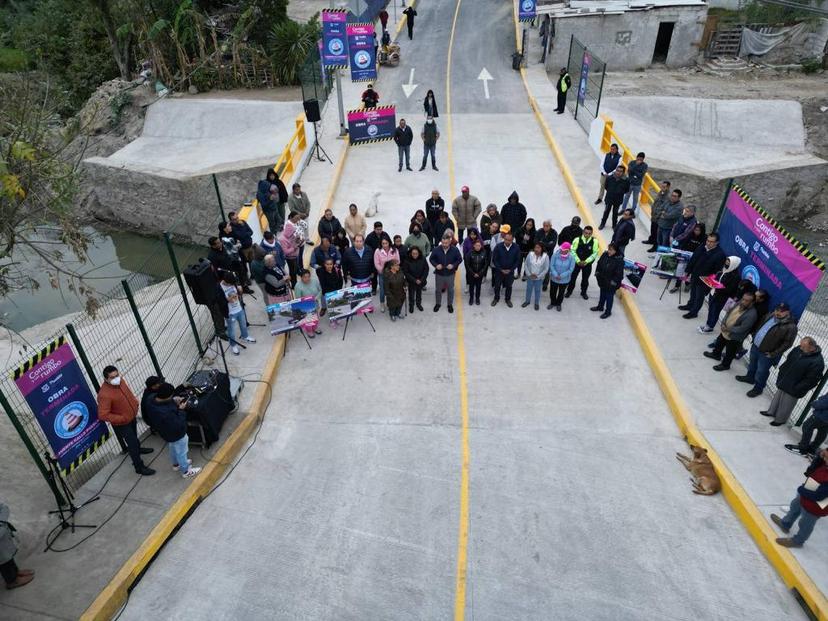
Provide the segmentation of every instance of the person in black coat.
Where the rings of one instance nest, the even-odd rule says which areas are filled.
[[[687,304],[677,307],[681,310],[685,310],[684,318],[689,319],[697,317],[708,291],[708,287],[701,281],[702,277],[717,274],[723,267],[727,257],[719,245],[719,234],[710,232],[707,237],[706,243],[695,251],[687,265],[686,270],[690,275],[690,284],[691,288],[690,297]]]
[[[566,67],[560,69],[559,78],[556,83],[557,99],[557,106],[555,110],[558,114],[563,114],[565,110],[567,95],[571,87],[571,80]]]
[[[165,381],[164,377],[151,376],[146,379],[145,384],[146,388],[141,398],[140,405],[141,414],[144,421],[154,433],[155,429],[152,419],[152,410],[149,404],[155,397],[160,387]]]
[[[408,286],[408,294],[409,312],[412,314],[415,306],[419,311],[423,312],[422,301],[422,291],[427,281],[429,270],[428,263],[418,247],[415,246],[410,248],[406,258],[402,265],[403,273]]]
[[[482,239],[478,238],[473,242],[471,250],[467,252],[464,258],[464,262],[469,293],[469,305],[480,304],[480,299],[481,285],[489,267],[489,256],[484,248]]]
[[[425,201],[425,211],[426,217],[430,223],[432,232],[439,219],[440,213],[445,211],[445,204],[444,200],[440,195],[437,189],[432,190],[431,197]],[[433,246],[440,241],[438,238],[432,236],[431,241]]]
[[[525,207],[519,200],[519,194],[514,190],[509,197],[506,203],[502,206],[500,214],[502,220],[502,224],[507,224],[511,227],[511,231],[513,235],[517,234],[523,226],[526,220],[527,215],[527,211]]]
[[[324,237],[328,237],[334,240],[338,231],[342,229],[341,223],[333,214],[332,209],[326,209],[323,216],[320,220],[317,228],[320,239]]]
[[[624,260],[614,243],[609,243],[606,251],[597,260],[595,271],[596,280],[600,290],[600,295],[598,305],[590,308],[591,311],[602,312],[600,316],[603,320],[611,316],[615,293],[621,285],[624,275]]]
[[[605,196],[604,200],[605,206],[599,227],[599,231],[603,229],[610,214],[613,228],[617,225],[618,211],[623,201],[625,194],[629,191],[630,185],[630,181],[624,174],[626,170],[625,165],[619,164],[614,173],[606,177],[605,182]]]
[[[429,89],[425,97],[424,102],[424,109],[426,117],[439,118],[438,110],[435,97],[434,96],[433,90]]]
[[[410,162],[410,146],[413,140],[413,133],[410,127],[406,123],[405,119],[400,119],[399,125],[395,130],[393,139],[397,146],[398,150],[398,172],[402,171],[403,163],[403,159],[405,159],[405,165],[407,170],[411,171]]]
[[[583,231],[581,224],[581,218],[577,216],[572,218],[570,225],[563,227],[558,236],[558,245],[565,243],[570,243],[571,245],[576,238],[582,235]]]
[[[450,230],[454,235],[455,229],[454,223],[448,218],[448,212],[443,211],[435,225],[432,226],[432,230],[435,240],[441,240],[445,232]]]
[[[284,222],[284,215],[285,205],[288,200],[288,193],[284,184],[272,167],[267,170],[265,179],[259,181],[257,187],[257,200],[262,210],[268,221],[269,226],[272,231],[276,232],[281,229]]]
[[[622,215],[622,219],[615,225],[612,240],[616,247],[618,253],[623,257],[625,253],[625,250],[630,241],[634,240],[636,231],[634,221],[634,212],[630,209],[625,209]]]
[[[186,412],[187,402],[184,398],[174,396],[174,387],[168,383],[162,383],[153,399],[149,402],[148,407],[152,412],[151,416],[156,430],[162,439],[168,443],[172,462],[184,478],[193,477],[202,470],[198,467],[192,467],[188,455],[187,418]]]
[[[322,308],[320,312],[320,316],[324,316],[327,312],[325,294],[342,289],[344,285],[342,276],[340,271],[332,258],[327,258],[322,265],[316,270],[317,278],[319,282],[322,293]]]
[[[825,366],[821,349],[812,337],[804,337],[800,342],[799,346],[793,349],[779,368],[776,383],[777,390],[767,411],[761,411],[762,415],[775,418],[769,425],[774,426],[780,426],[787,422],[798,400],[806,396],[808,392],[820,383]]]

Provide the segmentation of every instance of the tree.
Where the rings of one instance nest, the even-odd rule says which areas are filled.
[[[129,80],[133,77],[130,65],[132,39],[131,34],[128,30],[124,32],[124,36],[120,36],[113,17],[110,0],[90,0],[92,6],[98,11],[112,51],[113,58],[119,70],[121,79]]]
[[[83,275],[68,266],[66,259],[77,259],[85,263],[90,242],[79,219],[73,215],[73,202],[79,183],[78,160],[65,162],[66,138],[56,129],[58,117],[55,111],[55,94],[48,81],[35,74],[24,74],[0,81],[0,296],[16,290],[39,288],[37,277],[21,268],[21,256],[37,256],[45,266],[46,276],[53,287],[65,286],[85,300],[87,311],[93,314],[97,307],[95,291],[84,282]],[[44,227],[57,232],[56,239],[50,239],[43,234]],[[72,252],[74,257],[66,257],[66,249]]]

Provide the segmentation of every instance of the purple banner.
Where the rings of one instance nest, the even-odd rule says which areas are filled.
[[[349,24],[347,27],[348,47],[350,62],[351,81],[364,81],[376,79],[377,75],[374,30],[374,24]]]
[[[783,229],[770,220],[760,209],[751,204],[747,195],[734,186],[727,199],[726,206],[719,225],[720,243],[726,254],[739,256],[742,260],[741,267],[741,276],[752,281],[758,287],[769,291],[772,306],[783,301],[789,304],[794,315],[800,317],[821,279],[824,268],[821,261],[815,258],[798,242]]]
[[[328,67],[348,67],[348,57],[346,27],[347,11],[341,10],[332,10],[324,9],[322,13],[322,39],[323,43],[322,56],[322,65]]]
[[[588,83],[588,76],[591,63],[591,56],[586,49],[583,54],[581,73],[578,92],[578,101],[580,105],[583,105],[587,91]]]
[[[396,124],[395,106],[383,106],[374,108],[354,110],[348,112],[349,139],[351,144],[355,144],[385,140],[393,138]]]
[[[97,403],[75,358],[71,347],[61,338],[46,348],[52,352],[45,356],[38,353],[31,368],[19,368],[14,375],[16,385],[31,408],[37,421],[50,445],[61,469],[66,473],[74,469],[109,437],[108,427],[97,418]]]

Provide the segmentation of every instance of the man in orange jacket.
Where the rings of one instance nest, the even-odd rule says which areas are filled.
[[[98,418],[105,422],[109,422],[116,436],[126,445],[136,473],[146,476],[155,474],[155,470],[148,467],[143,463],[141,455],[152,453],[153,448],[142,448],[138,440],[136,417],[138,410],[138,401],[121,376],[117,368],[110,365],[103,369],[104,383],[98,392],[97,398],[98,410]]]

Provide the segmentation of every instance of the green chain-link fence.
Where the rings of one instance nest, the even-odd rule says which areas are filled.
[[[591,123],[599,114],[603,84],[606,71],[606,63],[592,52],[580,41],[572,35],[571,39],[567,67],[572,83],[571,88],[572,92],[567,99],[567,107],[572,110],[575,118],[586,132],[589,133]]]
[[[60,499],[62,495],[49,477],[44,454],[52,452],[34,414],[14,383],[12,372],[33,354],[61,335],[65,335],[86,372],[90,389],[95,393],[101,384],[103,367],[110,364],[117,366],[135,393],[140,395],[146,377],[161,374],[172,384],[182,383],[195,369],[215,334],[209,309],[196,303],[180,272],[207,254],[207,238],[217,234],[219,223],[225,219],[220,205],[211,216],[194,225],[185,215],[162,236],[140,266],[117,286],[96,297],[100,305],[94,315],[79,313],[62,329],[37,344],[5,372],[0,380],[0,402],[56,496]],[[121,454],[122,448],[113,436],[88,458],[64,477],[69,490],[74,493],[108,463]],[[140,436],[149,430],[139,417],[138,431]],[[192,240],[203,240],[195,245]]]

